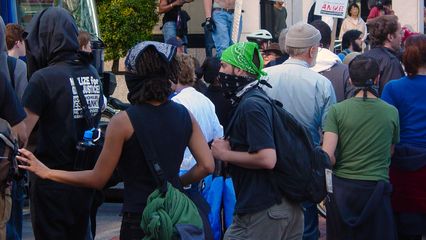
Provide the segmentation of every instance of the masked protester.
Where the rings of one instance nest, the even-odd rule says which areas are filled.
[[[188,110],[183,106],[168,100],[171,90],[171,82],[177,83],[177,76],[179,69],[176,57],[176,47],[167,44],[147,41],[139,43],[130,50],[126,60],[126,84],[129,90],[128,99],[132,106],[116,115],[111,120],[106,131],[104,146],[95,166],[92,170],[80,171],[67,171],[55,170],[48,168],[49,162],[42,163],[30,152],[24,149],[20,149],[21,155],[18,159],[28,165],[20,167],[35,173],[41,181],[67,188],[75,188],[71,185],[102,189],[109,179],[117,165],[124,182],[124,195],[120,239],[124,240],[141,239],[148,235],[148,231],[164,234],[176,234],[169,223],[159,227],[141,229],[142,214],[146,207],[151,214],[155,208],[151,201],[151,208],[147,207],[148,197],[157,187],[156,178],[151,171],[147,162],[155,159],[146,159],[138,137],[144,134],[150,138],[142,140],[152,142],[151,154],[155,148],[156,159],[162,170],[167,181],[177,188],[183,191],[183,186],[199,181],[214,170],[214,161],[200,128]],[[187,145],[197,162],[186,174],[179,176],[179,169]],[[181,204],[174,208],[176,216],[187,211],[180,211],[187,206],[188,201],[177,199]],[[63,238],[39,238],[42,239],[85,239],[81,237],[66,237],[77,227],[73,226],[65,231]],[[166,214],[159,214],[159,221],[170,219]],[[88,211],[86,217],[82,220],[88,221]],[[43,156],[39,156],[41,161]]]
[[[28,135],[33,129],[36,123],[39,123],[39,132],[36,150],[36,155],[46,166],[63,170],[73,170],[76,153],[76,143],[83,139],[83,132],[93,127],[85,119],[79,96],[76,90],[79,86],[87,104],[88,113],[96,126],[100,118],[100,109],[103,104],[102,91],[99,77],[96,71],[87,60],[78,55],[79,44],[77,39],[78,33],[78,28],[71,14],[62,8],[48,8],[33,17],[27,30],[27,36],[26,40],[28,67],[30,79],[22,100],[28,116],[26,120]],[[35,176],[30,178],[31,187],[30,198],[32,222],[35,239],[85,239],[88,232],[90,207],[94,190],[87,188],[69,186]]]
[[[301,239],[303,231],[303,214],[299,205],[289,201],[278,192],[271,183],[270,171],[275,165],[277,160],[273,136],[272,115],[272,106],[266,101],[252,95],[259,94],[265,95],[264,91],[259,87],[260,77],[267,75],[263,70],[263,60],[256,43],[247,42],[234,44],[224,51],[221,58],[221,67],[219,75],[219,79],[227,98],[231,99],[236,108],[230,124],[229,131],[225,133],[226,139],[216,139],[212,145],[212,151],[214,156],[228,164],[230,174],[233,180],[236,194],[236,204],[233,222],[226,232],[223,239]]]

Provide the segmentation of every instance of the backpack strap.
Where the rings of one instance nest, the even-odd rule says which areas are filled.
[[[95,121],[95,117],[93,117],[90,113],[90,111],[85,97],[83,93],[83,89],[81,85],[78,82],[76,77],[72,75],[72,77],[80,102],[83,111],[83,115],[87,123],[90,128],[96,128]],[[102,110],[102,106],[104,103],[102,90],[99,96],[99,104],[98,113],[94,116],[98,116],[101,114]]]
[[[11,81],[11,84],[14,90],[15,90],[15,76],[14,72],[16,67],[17,59],[13,57],[9,56],[7,56],[7,61],[9,73]]]
[[[167,180],[163,171],[158,161],[158,157],[156,149],[148,135],[147,128],[143,122],[136,122],[137,118],[133,116],[138,113],[134,111],[138,107],[134,106],[125,111],[129,117],[131,123],[133,127],[136,138],[137,138],[141,148],[142,148],[145,160],[152,174],[155,179],[157,185],[160,189],[160,192],[164,194],[167,192]]]
[[[75,76],[71,77],[73,78],[74,85],[76,89],[80,102],[83,111],[83,115],[87,123],[90,128],[94,128],[94,120],[90,113],[85,96],[84,96],[82,87],[78,82]],[[102,97],[101,95],[100,97]]]

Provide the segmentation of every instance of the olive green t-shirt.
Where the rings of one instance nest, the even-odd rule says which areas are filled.
[[[338,134],[338,141],[335,154],[336,160],[334,167],[334,172],[336,176],[344,178],[360,180],[371,180],[373,181],[384,180],[388,181],[389,176],[388,173],[391,155],[391,144],[399,143],[399,118],[397,109],[393,106],[388,104],[380,99],[363,99],[354,97],[332,106],[328,113],[324,128],[324,132],[332,132]]]

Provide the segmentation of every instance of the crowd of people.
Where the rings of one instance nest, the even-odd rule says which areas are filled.
[[[71,15],[62,8],[48,8],[35,16],[26,30],[14,23],[7,26],[0,22],[1,51],[0,86],[0,117],[9,121],[21,147],[25,147],[31,133],[38,124],[38,141],[34,153],[24,148],[19,149],[20,169],[29,170],[31,217],[35,239],[94,239],[95,233],[92,226],[94,189],[102,189],[117,168],[123,178],[124,193],[120,239],[147,239],[168,228],[141,224],[146,208],[154,212],[150,195],[159,186],[149,162],[155,160],[161,167],[163,176],[172,186],[185,193],[198,208],[202,224],[202,239],[319,239],[318,212],[315,202],[292,202],[277,189],[271,175],[277,161],[277,146],[274,140],[273,108],[267,98],[278,100],[284,109],[305,127],[315,146],[320,146],[328,155],[333,166],[332,187],[325,200],[327,211],[327,239],[384,239],[421,240],[426,234],[426,163],[424,91],[426,87],[426,35],[415,34],[404,39],[401,25],[386,1],[373,6],[367,24],[360,18],[359,5],[350,4],[340,33],[343,49],[339,55],[330,50],[332,29],[325,21],[318,19],[309,24],[301,22],[272,34],[265,30],[259,30],[249,35],[246,42],[232,43],[231,35],[234,1],[204,0],[206,17],[205,28],[211,32],[216,51],[216,57],[207,57],[202,64],[186,53],[187,35],[181,21],[185,14],[181,6],[192,1],[180,0],[160,0],[159,11],[165,13],[163,23],[164,43],[144,40],[130,49],[125,61],[129,108],[116,114],[109,123],[105,135],[104,145],[94,168],[81,171],[75,169],[76,145],[91,126],[98,123],[105,101],[98,73],[90,63],[90,35],[79,31]],[[22,239],[23,180],[13,180],[0,194],[0,239]],[[213,187],[215,178],[231,184],[230,195],[225,196],[224,190]],[[370,48],[364,48],[367,34]],[[158,212],[156,216],[162,219],[165,212]],[[25,55],[27,63],[18,58]],[[92,122],[86,120],[87,111]],[[264,95],[265,99],[253,96]]]

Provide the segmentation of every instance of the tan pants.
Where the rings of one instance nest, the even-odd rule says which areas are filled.
[[[300,204],[294,204],[283,198],[282,203],[256,213],[251,214],[235,215],[232,223],[225,233],[224,240],[282,240],[298,240],[302,239],[304,221],[303,212]]]
[[[5,194],[1,193],[0,196],[0,240],[2,240],[6,239],[6,224],[10,218],[11,212],[12,201],[11,196],[11,191],[10,187],[9,187],[5,189]]]

